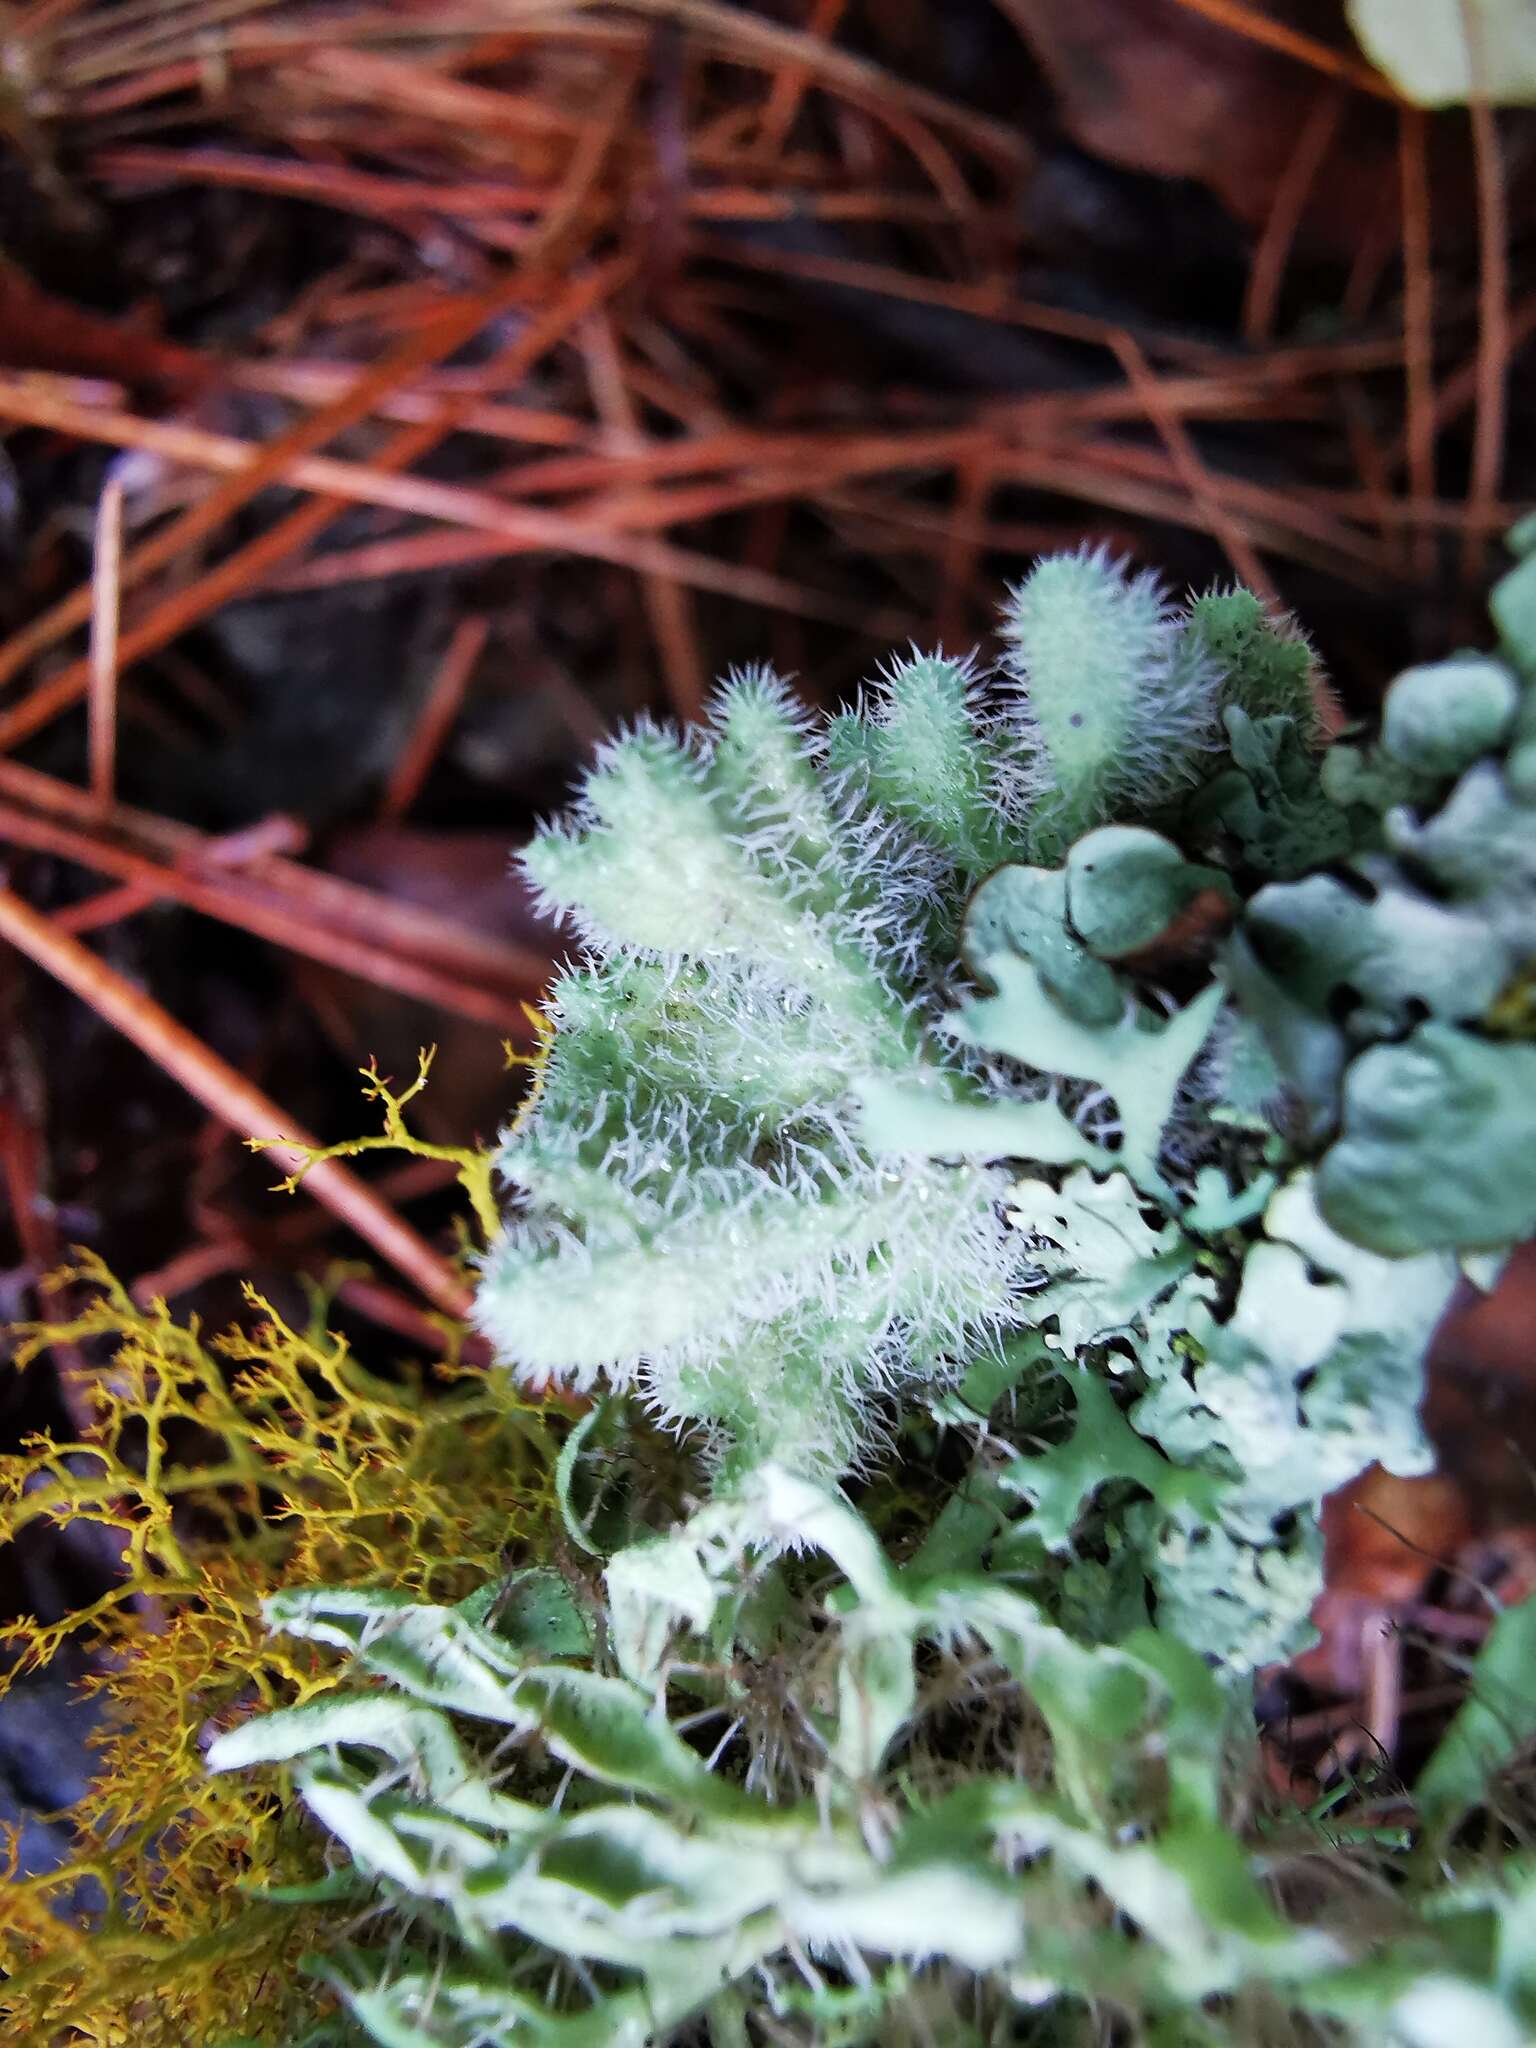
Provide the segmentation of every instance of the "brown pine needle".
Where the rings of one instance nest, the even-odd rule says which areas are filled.
[[[369,415],[383,396],[458,349],[492,319],[525,296],[532,281],[520,276],[482,297],[463,304],[408,339],[377,366],[361,373],[345,392],[299,422],[260,451],[260,455],[125,557],[120,582],[125,592],[214,533],[267,485],[285,480],[291,465]],[[27,664],[89,619],[93,595],[88,584],[42,614],[0,646],[0,685],[11,679]],[[75,684],[63,696],[68,703],[79,698],[84,672],[72,672]]]
[[[1477,199],[1479,247],[1479,324],[1477,358],[1477,397],[1467,502],[1468,520],[1463,532],[1461,566],[1463,581],[1470,586],[1479,579],[1486,553],[1486,511],[1497,499],[1501,477],[1507,412],[1507,387],[1511,342],[1507,207],[1502,156],[1495,114],[1483,86],[1481,37],[1473,9],[1463,0],[1462,11],[1475,87],[1469,103]]]
[[[487,644],[490,622],[482,615],[470,615],[459,622],[435,675],[419,717],[395,763],[377,813],[382,822],[397,823],[403,820],[415,803],[460,712],[469,683]]]
[[[1337,133],[1344,106],[1342,88],[1321,89],[1303,125],[1278,185],[1252,262],[1243,309],[1243,332],[1249,343],[1258,346],[1272,339],[1287,262],[1300,221],[1322,164]]]
[[[1372,96],[1396,100],[1399,96],[1389,82],[1364,61],[1272,19],[1247,0],[1176,0],[1179,5],[1249,39],[1326,74],[1340,79]]]
[[[286,1173],[299,1173],[319,1146],[269,1098],[142,991],[6,888],[0,888],[0,935],[73,992],[117,1028],[227,1126],[247,1139],[281,1137],[272,1155]],[[458,1319],[467,1315],[473,1297],[449,1264],[369,1186],[337,1160],[322,1160],[309,1167],[302,1184],[441,1311]]]
[[[31,4],[25,7],[15,25],[15,33],[22,39],[33,37],[63,21],[70,15],[80,11],[89,4],[89,0],[31,0]]]
[[[941,558],[941,585],[935,620],[936,637],[943,645],[960,645],[965,638],[989,504],[995,488],[995,447],[984,444],[957,465],[956,484],[952,512]]]
[[[1112,344],[1133,387],[1144,400],[1147,414],[1163,442],[1171,464],[1195,505],[1202,511],[1208,528],[1219,540],[1238,578],[1275,610],[1282,609],[1278,593],[1242,526],[1231,514],[1215,479],[1204,464],[1183,420],[1164,403],[1158,382],[1141,348],[1127,329],[1115,335]]]
[[[686,723],[700,717],[708,685],[708,674],[697,631],[691,595],[686,585],[675,577],[653,574],[644,577],[644,601],[660,660],[663,681],[676,716]],[[583,325],[581,344],[594,404],[611,435],[627,450],[642,454],[644,446],[640,415],[626,378],[625,367],[611,321],[599,310]]]
[[[114,800],[117,720],[118,647],[124,491],[120,479],[112,475],[102,490],[96,517],[94,539],[88,706],[88,764],[91,793],[103,807]]]
[[[284,476],[289,462],[369,412],[381,391],[393,388],[425,364],[453,352],[498,314],[528,295],[534,281],[532,272],[472,303],[469,309],[431,327],[389,358],[383,369],[365,374],[348,395],[270,444],[257,459],[136,552],[124,566],[162,566],[265,484]],[[311,501],[230,555],[189,586],[173,592],[122,639],[120,657],[124,667],[168,644],[193,624],[262,581],[270,569],[317,538],[336,519],[345,501],[325,496]],[[527,370],[589,309],[631,273],[631,262],[621,257],[577,280],[503,352],[509,378]],[[77,702],[88,683],[88,665],[78,661],[63,669],[0,719],[0,752],[11,748]],[[392,436],[373,465],[379,470],[406,469],[458,427],[456,408],[450,401],[437,416]],[[39,632],[47,645],[71,604],[69,599],[0,650],[0,680],[20,662],[13,650],[24,646],[25,658],[36,652]],[[208,519],[208,506],[219,506],[218,517]]]
[[[1399,152],[1404,280],[1403,339],[1406,378],[1406,441],[1411,495],[1427,501],[1435,496],[1435,440],[1436,424],[1433,367],[1433,289],[1430,206],[1426,161],[1426,118],[1422,110],[1404,105],[1399,112]],[[1412,556],[1415,573],[1425,579],[1433,572],[1434,538],[1426,528],[1415,534]]]
[[[88,793],[16,763],[0,760],[0,842],[48,853],[142,890],[152,899],[174,901],[296,952],[520,1039],[528,1037],[523,1005],[548,977],[544,954],[451,923],[442,916],[268,852],[232,867],[226,841],[211,840],[191,828],[116,804],[104,813]]]
[[[159,900],[154,890],[141,883],[124,883],[107,887],[81,902],[53,911],[50,919],[57,929],[75,937],[118,923],[138,914]]]
[[[956,134],[1015,170],[1026,167],[1034,152],[1016,125],[986,116],[975,109],[898,76],[874,62],[807,31],[786,27],[720,0],[628,0],[635,11],[681,22],[693,30],[700,45],[721,49],[735,61],[748,60],[777,72],[786,62],[802,66],[826,90],[836,92],[883,118],[893,109],[906,111],[932,126]]]
[[[770,156],[782,149],[798,115],[806,93],[813,81],[812,75],[803,62],[787,62],[776,72],[757,138],[758,147]],[[814,0],[805,32],[809,37],[831,42],[847,10],[848,0]]]

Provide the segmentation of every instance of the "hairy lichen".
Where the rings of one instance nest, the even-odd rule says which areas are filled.
[[[1521,693],[1514,672],[1489,657],[1399,679],[1374,753],[1321,753],[1314,657],[1299,633],[1244,591],[1211,593],[1180,614],[1156,582],[1096,552],[1043,561],[1008,601],[1001,677],[919,653],[891,663],[857,707],[816,728],[770,675],[736,676],[687,738],[643,726],[603,753],[570,818],[533,841],[524,862],[547,907],[571,919],[587,951],[556,983],[544,1093],[500,1156],[516,1212],[487,1257],[477,1312],[504,1357],[522,1373],[633,1393],[712,1449],[722,1498],[768,1459],[824,1481],[875,1463],[904,1403],[932,1401],[1058,1307],[1069,1272],[1077,1307],[1051,1340],[1078,1370],[1123,1372],[1134,1425],[1193,1472],[1236,1478],[1195,1525],[1143,1501],[1119,1532],[1125,1572],[1140,1554],[1151,1599],[1180,1607],[1197,1646],[1244,1670],[1298,1642],[1316,1578],[1315,1516],[1324,1492],[1378,1453],[1401,1473],[1424,1469],[1414,1390],[1422,1344],[1458,1279],[1457,1253],[1512,1241],[1532,1208],[1517,1098],[1529,1050],[1492,1041],[1483,1022],[1536,947],[1523,895],[1536,818],[1501,766]],[[1127,1240],[1150,1226],[1182,1278],[1119,1294],[1100,1273],[1097,1227],[1113,1208]],[[1411,1327],[1371,1326],[1359,1304],[1396,1293],[1412,1303]],[[1181,921],[1204,905],[1216,942],[1180,953]],[[1379,802],[1405,775],[1420,804],[1412,817]],[[1242,1477],[1256,1457],[1274,1467],[1267,1490]],[[1457,1076],[1436,1105],[1429,1071]]]
[[[173,1628],[126,1644],[125,1685],[193,1661],[213,1780],[155,1773],[170,1735],[127,1737],[97,1821],[121,1828],[128,1772],[164,1786],[127,1889],[153,1899],[161,1844],[192,1830],[251,1872],[218,1816],[252,1812],[266,1879],[323,1841],[363,1919],[319,1964],[355,2036],[391,2048],[1006,2041],[1521,2043],[1536,2025],[1531,1862],[1464,1822],[1528,1737],[1529,1611],[1501,1619],[1425,1783],[1418,1837],[1363,1810],[1347,1856],[1322,1824],[1256,1792],[1248,1678],[1299,1644],[1318,1583],[1321,1496],[1369,1460],[1420,1471],[1419,1359],[1450,1292],[1536,1226],[1529,992],[1536,967],[1536,611],[1525,583],[1494,597],[1503,651],[1409,673],[1391,689],[1377,745],[1324,748],[1307,643],[1242,591],[1174,610],[1159,585],[1095,553],[1040,564],[1009,602],[998,676],[936,654],[893,661],[855,709],[818,724],[764,671],[732,678],[695,734],[640,727],[605,748],[571,817],[533,842],[526,871],[585,947],[554,985],[538,1082],[497,1155],[512,1213],[492,1218],[487,1163],[458,1160],[487,1233],[477,1315],[511,1369],[399,1411],[320,1335],[269,1327],[233,1389],[161,1318],[132,1393],[158,1442],[178,1415],[218,1445],[199,1478],[124,1455],[125,1409],[106,1408],[99,1444],[36,1448],[10,1512],[92,1513],[124,1529],[132,1587],[168,1602]],[[550,1471],[542,1432],[507,1390],[513,1375],[594,1394]],[[661,1483],[605,1484],[668,1440],[709,1453]],[[213,1939],[259,1955],[272,1894],[246,1920],[217,1908]],[[213,1510],[221,1558],[193,1556],[172,1494]],[[582,1566],[547,1541],[551,1504]],[[63,1973],[79,2011],[108,1994]],[[252,1650],[257,1595],[276,1647]]]

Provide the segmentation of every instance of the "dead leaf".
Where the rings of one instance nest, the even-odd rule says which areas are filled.
[[[1302,134],[1322,99],[1344,91],[1336,80],[1172,0],[997,0],[1031,47],[1056,94],[1062,122],[1080,148],[1133,169],[1207,184],[1235,217],[1256,230],[1267,220]],[[1395,112],[1386,102],[1346,90],[1337,129],[1319,164],[1297,230],[1297,246],[1317,257],[1345,260],[1399,217]],[[1265,16],[1358,58],[1338,0],[1266,0]],[[1436,168],[1436,212],[1464,214],[1467,178],[1451,161]]]

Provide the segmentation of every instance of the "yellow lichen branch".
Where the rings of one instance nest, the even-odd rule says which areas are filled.
[[[252,1292],[253,1326],[209,1340],[158,1302],[142,1309],[97,1259],[82,1253],[69,1279],[90,1296],[72,1321],[17,1332],[23,1365],[56,1342],[82,1344],[103,1363],[89,1387],[95,1427],[68,1443],[40,1436],[0,1462],[0,1546],[40,1519],[96,1519],[123,1533],[122,1579],[103,1598],[57,1622],[22,1618],[7,1631],[16,1658],[7,1682],[21,1682],[75,1635],[96,1641],[99,1652],[87,1686],[101,1702],[97,1767],[84,1800],[70,1814],[77,1850],[64,1869],[29,1876],[0,1852],[0,2033],[6,2040],[161,2048],[231,2038],[285,2043],[301,2014],[313,2021],[318,1995],[299,1958],[353,1932],[345,1904],[263,1910],[250,1894],[325,1876],[319,1842],[269,1786],[204,1771],[206,1741],[238,1714],[314,1698],[338,1682],[339,1658],[267,1635],[261,1602],[291,1585],[389,1585],[429,1600],[458,1600],[521,1558],[542,1555],[557,1517],[548,1424],[505,1373],[452,1366],[386,1380],[366,1370],[325,1323],[329,1300],[321,1289],[301,1330]],[[134,1608],[154,1599],[155,1626]]]
[[[393,1151],[452,1165],[469,1202],[484,1244],[492,1242],[501,1232],[501,1220],[494,1190],[495,1153],[489,1150],[432,1143],[409,1130],[404,1111],[427,1084],[436,1055],[436,1046],[419,1050],[417,1075],[411,1083],[397,1092],[371,1059],[360,1071],[365,1099],[382,1104],[385,1128],[379,1133],[315,1147],[281,1135],[248,1138],[248,1148],[259,1153],[279,1147],[300,1156],[300,1164],[276,1186],[279,1192],[294,1193],[314,1168],[330,1160],[352,1159],[369,1152]],[[536,1096],[553,1029],[538,1009],[524,1005],[540,1041],[532,1054],[518,1054],[507,1044],[508,1065],[532,1068],[535,1079],[518,1117],[519,1123]]]

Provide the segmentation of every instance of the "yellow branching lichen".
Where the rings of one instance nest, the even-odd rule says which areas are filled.
[[[554,1521],[553,1454],[541,1413],[501,1374],[450,1364],[388,1381],[365,1370],[325,1326],[326,1296],[317,1292],[307,1327],[295,1328],[253,1293],[254,1327],[209,1341],[158,1303],[143,1311],[96,1260],[85,1258],[71,1278],[90,1287],[91,1302],[71,1323],[22,1332],[22,1364],[56,1342],[93,1345],[105,1361],[90,1390],[97,1424],[76,1442],[39,1438],[0,1462],[0,1544],[40,1520],[89,1519],[121,1533],[122,1578],[95,1603],[59,1621],[21,1621],[8,1630],[14,1673],[47,1664],[68,1637],[85,1630],[101,1650],[90,1685],[103,1699],[99,1769],[72,1819],[78,1852],[67,1868],[34,1877],[11,1872],[0,1896],[0,2035],[41,2043],[162,2043],[191,2048],[224,2040],[286,2041],[317,1999],[297,1960],[348,1924],[345,1906],[254,1910],[250,1892],[323,1878],[321,1849],[268,1789],[203,1770],[209,1736],[249,1708],[302,1702],[335,1684],[337,1667],[323,1652],[266,1635],[260,1600],[288,1585],[384,1585],[433,1601],[455,1601],[521,1557],[544,1551]]]
[[[352,1159],[372,1150],[402,1152],[454,1166],[485,1245],[499,1236],[502,1225],[494,1184],[496,1153],[491,1150],[435,1144],[412,1133],[405,1121],[405,1109],[428,1085],[436,1053],[436,1047],[420,1049],[416,1078],[398,1093],[379,1072],[375,1061],[361,1069],[364,1098],[383,1106],[384,1131],[316,1148],[279,1136],[249,1138],[246,1142],[258,1154],[279,1145],[304,1154],[301,1166],[277,1184],[277,1192],[295,1193],[311,1170],[326,1161]],[[515,1135],[531,1114],[538,1100],[556,1028],[543,1011],[525,1002],[523,1010],[535,1034],[535,1049],[529,1053],[518,1052],[510,1041],[502,1041],[508,1069],[525,1069],[530,1077],[529,1087],[507,1136]]]

